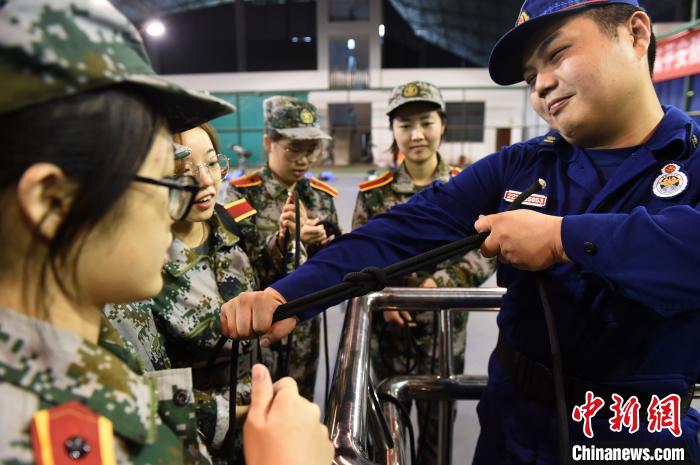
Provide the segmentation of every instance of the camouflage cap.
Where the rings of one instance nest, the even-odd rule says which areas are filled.
[[[216,117],[232,112],[235,108],[222,100],[200,93],[190,91],[157,76],[151,66],[141,38],[135,27],[106,0],[0,0],[0,79],[2,86],[0,93],[0,115],[34,105],[105,87],[125,86],[152,101],[169,122],[171,129],[176,132],[191,128]]]
[[[389,115],[399,107],[405,104],[415,102],[426,102],[436,104],[443,112],[445,109],[445,104],[441,93],[437,87],[430,83],[422,81],[414,81],[395,87],[392,91],[389,101],[389,107],[386,114]]]
[[[310,103],[290,96],[273,96],[264,100],[263,105],[265,133],[276,132],[290,139],[304,140],[325,139],[331,140],[330,136],[320,129],[316,107]]]

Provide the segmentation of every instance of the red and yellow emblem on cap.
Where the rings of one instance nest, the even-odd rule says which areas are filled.
[[[518,26],[530,20],[530,17],[528,13],[524,11],[522,11],[518,17],[516,24]]]
[[[239,222],[257,213],[254,207],[245,199],[240,199],[224,205],[224,207],[235,221]]]
[[[64,465],[80,463],[82,465],[116,465],[113,428],[111,420],[99,415],[76,401],[71,401],[56,407],[39,411],[34,414],[30,427],[35,460],[37,465]]]

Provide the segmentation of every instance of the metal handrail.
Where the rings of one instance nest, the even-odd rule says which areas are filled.
[[[370,414],[375,414],[374,410],[368,408],[370,322],[372,311],[413,310],[441,312],[438,338],[442,338],[442,352],[450,351],[451,337],[446,311],[498,311],[505,290],[500,288],[440,288],[436,289],[414,288],[388,288],[383,291],[352,300],[348,307],[342,332],[327,411],[326,422],[331,434],[331,439],[336,448],[335,465],[379,465],[370,458],[368,440],[370,436],[374,445],[386,443],[376,425],[378,421],[368,421]],[[441,367],[441,375],[408,375],[392,377],[382,382],[376,391],[389,394],[401,401],[414,400],[442,400],[441,428],[438,435],[442,447],[450,443],[452,418],[443,414],[449,401],[478,399],[486,386],[487,376],[453,375],[448,364]],[[409,454],[405,448],[404,425],[397,408],[391,402],[383,405],[383,414],[392,436],[394,448],[386,451],[382,460],[382,465],[397,465],[410,463]],[[700,398],[700,384],[696,384],[694,398]],[[450,462],[444,455],[438,458],[442,464]],[[443,452],[452,453],[450,448]]]
[[[423,288],[388,288],[383,291],[352,300],[345,317],[328,405],[326,423],[330,431],[331,439],[336,448],[335,465],[376,465],[369,456],[368,439],[369,425],[368,418],[367,391],[369,383],[369,349],[371,313],[375,311],[386,311],[400,309],[414,309],[424,311],[498,311],[504,290],[500,288],[476,288],[472,289],[450,288],[427,289]],[[400,436],[402,428],[396,423],[398,419],[387,419],[395,442],[394,452],[400,452],[404,441]],[[450,380],[441,380],[453,384],[459,382],[459,377],[451,377]],[[381,443],[383,439],[373,436],[375,445]]]

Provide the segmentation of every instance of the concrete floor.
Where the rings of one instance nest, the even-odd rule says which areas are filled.
[[[495,346],[497,333],[496,315],[492,313],[474,313],[469,317],[464,373],[473,374],[485,374],[489,355]],[[471,463],[479,429],[475,408],[476,402],[464,401],[458,403],[458,414],[455,426],[453,456],[453,465],[466,465]],[[363,170],[354,169],[352,170],[334,171],[335,179],[328,182],[341,193],[336,200],[341,229],[346,232],[350,230],[352,214],[358,190],[358,184],[366,178]],[[328,320],[329,332],[330,368],[332,374],[334,367],[337,350],[344,317],[344,304],[330,309],[326,312]],[[316,402],[321,406],[321,410],[325,412],[324,403],[325,364],[322,353],[316,385]],[[491,278],[484,286],[488,287],[495,286],[495,279]]]

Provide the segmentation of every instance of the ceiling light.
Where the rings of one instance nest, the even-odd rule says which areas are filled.
[[[163,36],[166,30],[164,25],[161,21],[157,20],[152,20],[147,22],[145,26],[145,30],[147,34],[153,37],[159,37]]]

